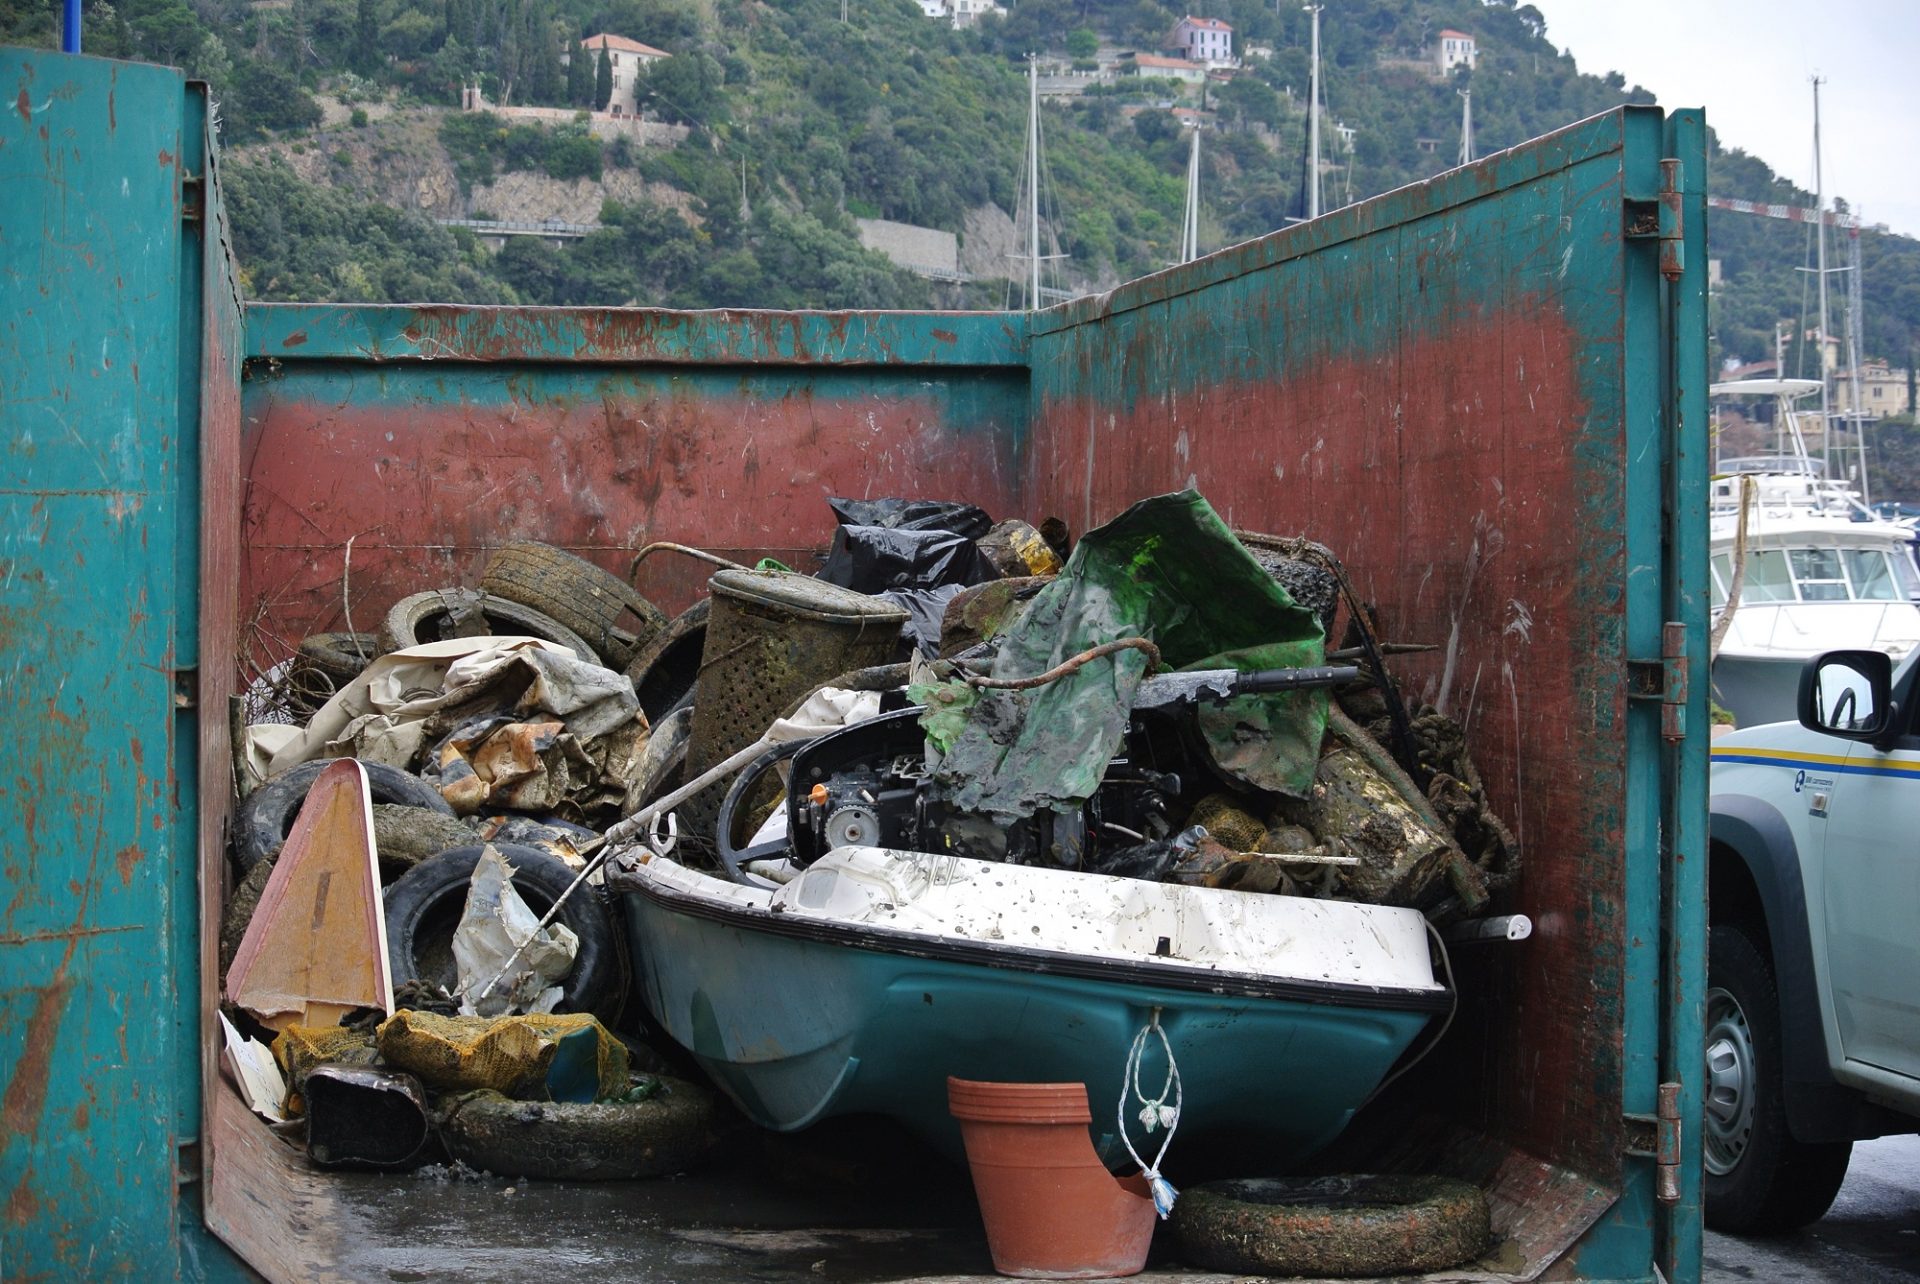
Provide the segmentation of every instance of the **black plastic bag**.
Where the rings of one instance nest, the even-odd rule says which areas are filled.
[[[946,531],[974,540],[984,536],[994,524],[988,514],[976,505],[954,501],[918,500],[887,498],[869,500],[833,497],[827,501],[842,525],[874,527],[910,531]]]
[[[969,586],[997,578],[997,574],[971,538],[954,532],[896,529],[844,524],[836,529],[832,547],[817,578],[867,595],[902,589],[930,589],[950,585]]]
[[[948,605],[965,587],[958,583],[930,589],[889,590],[878,595],[906,609],[909,618],[902,626],[903,658],[908,658],[916,648],[930,659],[939,657],[945,613]]]

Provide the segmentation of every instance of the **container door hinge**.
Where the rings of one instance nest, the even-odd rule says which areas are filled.
[[[1681,1121],[1679,1115],[1680,1085],[1676,1082],[1664,1082],[1658,1088],[1656,1115],[1626,1114],[1624,1119],[1627,1126],[1625,1152],[1629,1156],[1653,1160],[1655,1168],[1656,1198],[1662,1204],[1676,1204],[1680,1197]]]
[[[203,176],[189,174],[182,177],[181,216],[184,222],[199,222],[204,218],[205,206],[205,188]]]
[[[1677,1082],[1662,1082],[1658,1087],[1656,1153],[1655,1157],[1656,1195],[1658,1202],[1667,1205],[1677,1204],[1680,1199],[1681,1155],[1681,1128],[1680,1105],[1681,1085]]]
[[[1683,162],[1673,157],[1660,161],[1661,181],[1658,198],[1652,201],[1629,199],[1625,201],[1625,236],[1638,240],[1653,239],[1659,242],[1659,271],[1669,281],[1678,280],[1684,271]]]
[[[1689,696],[1687,629],[1683,622],[1667,621],[1662,626],[1662,654],[1659,660],[1629,660],[1629,699],[1656,700],[1661,704],[1661,737],[1670,744],[1683,741],[1686,733],[1686,708]]]

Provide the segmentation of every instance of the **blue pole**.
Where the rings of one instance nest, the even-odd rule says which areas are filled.
[[[81,0],[64,0],[62,37],[61,48],[64,53],[77,54],[81,52],[81,32],[82,10]]]

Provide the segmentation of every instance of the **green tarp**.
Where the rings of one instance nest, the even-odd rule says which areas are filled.
[[[1248,553],[1202,496],[1189,490],[1144,500],[1081,540],[1061,575],[1041,592],[1003,639],[991,673],[997,678],[1031,677],[1099,644],[1135,635],[1155,642],[1167,669],[1264,669],[1321,665],[1325,642],[1316,615],[1297,604]],[[1148,661],[1142,652],[1129,650],[1090,662],[1073,674],[1029,692],[975,691],[952,684],[915,693],[930,709],[922,724],[944,755],[933,777],[939,793],[960,809],[1003,817],[1030,816],[1043,807],[1070,812],[1091,797],[1124,739],[1134,696]],[[1299,797],[1310,785],[1326,720],[1327,692],[1323,689],[1242,697],[1198,705],[1197,722],[1216,764],[1225,774],[1258,788]]]

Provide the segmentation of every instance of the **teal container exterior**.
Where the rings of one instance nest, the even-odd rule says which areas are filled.
[[[220,900],[226,709],[247,612],[266,601],[288,637],[337,626],[342,544],[353,535],[356,609],[428,574],[472,582],[492,541],[541,537],[602,559],[657,537],[800,559],[823,542],[823,493],[972,491],[999,514],[1061,514],[1082,530],[1138,496],[1197,481],[1235,525],[1329,538],[1403,637],[1463,640],[1462,663],[1409,661],[1412,689],[1474,709],[1486,776],[1535,853],[1517,904],[1541,924],[1521,967],[1463,961],[1464,1020],[1494,1035],[1484,1055],[1437,1055],[1476,1122],[1619,1193],[1556,1270],[1586,1280],[1699,1279],[1699,1055],[1704,953],[1706,427],[1704,125],[1698,113],[1625,108],[1419,185],[1089,299],[1039,314],[797,314],[240,304],[228,255],[204,90],[167,69],[0,48],[0,415],[7,441],[0,535],[1,726],[13,751],[0,783],[9,902],[0,935],[0,1267],[8,1279],[233,1277],[246,1269],[203,1225],[209,1154],[211,920]],[[1661,1084],[1678,1085],[1681,1151],[1673,1202],[1628,1133],[1658,1113]],[[1629,665],[1658,664],[1678,625],[1665,702],[1629,696]],[[663,569],[648,591],[671,606],[705,576]],[[1676,217],[1642,234],[1671,192]]]
[[[0,930],[0,1272],[9,1280],[231,1276],[238,1264],[201,1226],[197,1203],[201,1085],[198,670],[201,641],[201,422],[224,402],[237,410],[237,385],[204,397],[205,336],[217,330],[236,371],[239,309],[231,288],[210,301],[201,232],[221,219],[205,202],[206,96],[173,69],[0,48],[0,411],[7,429],[0,487],[0,638],[9,671],[0,691],[0,723],[14,747],[0,783],[8,903]],[[212,276],[224,280],[226,257],[215,249]]]

